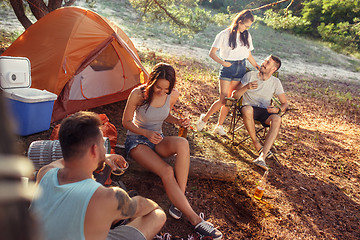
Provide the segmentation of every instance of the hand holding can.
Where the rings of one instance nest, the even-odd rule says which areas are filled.
[[[248,86],[249,91],[250,89],[254,89],[258,88],[258,81],[257,80],[255,81],[250,82],[249,81]]]
[[[115,163],[117,167],[116,166],[116,170],[112,170],[112,174],[117,175],[115,176],[119,176],[125,173],[125,172],[128,168],[129,166],[128,162],[125,161],[121,166],[116,163]]]

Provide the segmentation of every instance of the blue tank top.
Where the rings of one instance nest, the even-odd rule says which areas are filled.
[[[46,239],[51,240],[85,240],[84,229],[85,215],[89,202],[95,191],[102,185],[92,179],[87,179],[74,183],[59,185],[57,175],[59,168],[55,168],[50,170],[44,175],[39,184],[40,196],[36,199],[34,199],[29,209],[34,212],[39,219]]]
[[[133,123],[137,126],[145,129],[155,131],[159,133],[162,133],[162,125],[164,120],[168,117],[170,110],[170,104],[171,94],[167,96],[166,101],[162,107],[155,107],[144,105],[141,106],[136,109],[133,119]],[[132,132],[128,130],[126,135],[139,135],[137,134]]]

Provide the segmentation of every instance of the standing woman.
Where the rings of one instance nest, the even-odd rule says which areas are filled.
[[[256,62],[251,53],[253,49],[253,45],[251,36],[248,30],[254,21],[254,17],[250,10],[243,10],[235,17],[231,25],[217,35],[210,51],[209,55],[213,60],[222,65],[219,75],[220,82],[219,87],[220,96],[218,100],[214,102],[206,114],[201,114],[196,126],[197,130],[200,131],[204,128],[211,115],[221,109],[218,122],[214,129],[214,132],[220,135],[226,135],[222,125],[229,110],[225,105],[225,97],[230,97],[232,92],[240,82],[246,71],[246,58],[255,68],[260,69],[260,67]],[[215,53],[220,49],[220,57]]]
[[[204,236],[210,236],[214,239],[222,239],[222,234],[209,223],[203,220],[199,215],[195,213],[185,196],[190,160],[190,153],[188,141],[185,138],[176,136],[164,136],[162,132],[162,125],[164,121],[186,127],[189,127],[189,119],[178,119],[169,113],[179,96],[179,93],[174,87],[176,79],[174,68],[170,65],[165,63],[158,63],[153,69],[149,77],[149,81],[145,84],[136,88],[130,93],[124,112],[122,122],[123,126],[128,130],[125,144],[126,154],[144,167],[158,175],[161,179],[168,197],[172,204],[169,210],[170,215],[177,219],[181,218],[183,212],[197,232]],[[176,157],[174,169],[162,159],[176,154]]]

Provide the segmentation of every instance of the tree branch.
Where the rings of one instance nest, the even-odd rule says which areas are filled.
[[[32,25],[32,23],[26,15],[24,10],[23,1],[21,0],[10,0],[10,3],[12,7],[17,18],[24,28],[26,29]]]
[[[49,12],[50,12],[56,9],[61,7],[62,1],[63,0],[49,0],[48,3],[48,8]]]
[[[181,26],[186,27],[186,25],[178,20],[173,16],[160,4],[159,4],[157,0],[153,0],[158,7],[163,10],[168,17],[174,21],[177,25]]]
[[[75,2],[77,0],[67,0],[69,1],[65,1],[65,5],[63,6],[72,6]]]
[[[289,8],[292,4],[294,1],[295,0],[292,0],[287,7],[285,11],[286,14],[284,15],[287,15]]]
[[[43,1],[44,0],[27,0],[28,4],[29,2],[29,6],[31,10],[31,11],[37,20],[41,19],[44,16],[49,13],[49,10]]]
[[[271,7],[281,3],[289,1],[290,0],[280,0],[280,1],[273,3],[267,4],[254,9],[251,9],[251,11],[254,11],[259,10],[265,8]],[[288,7],[291,5],[294,0],[292,0],[292,1],[289,5]]]

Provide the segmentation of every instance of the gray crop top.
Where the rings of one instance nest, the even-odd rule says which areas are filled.
[[[168,117],[170,110],[170,104],[171,94],[167,96],[165,104],[161,107],[153,107],[150,105],[147,109],[147,105],[143,105],[137,108],[134,115],[133,120],[132,120],[135,125],[141,128],[142,128],[155,131],[159,133],[162,133],[162,125],[164,120]],[[135,133],[128,130],[126,135],[139,135]]]

